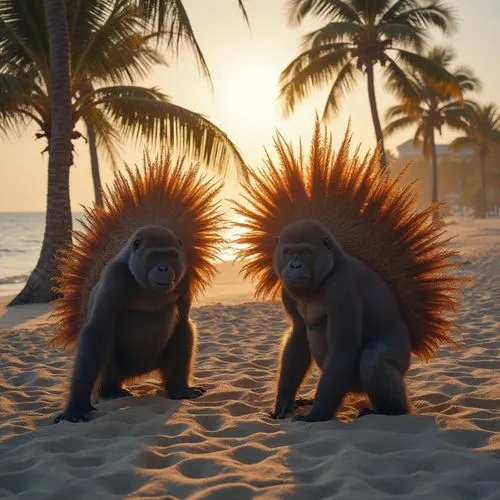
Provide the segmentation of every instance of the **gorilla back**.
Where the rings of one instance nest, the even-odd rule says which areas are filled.
[[[77,345],[69,398],[65,411],[55,421],[63,419],[72,421],[89,420],[92,409],[91,394],[96,389],[100,397],[109,398],[132,395],[122,384],[127,379],[159,370],[166,393],[172,398],[193,398],[204,394],[204,388],[191,385],[192,362],[196,345],[196,330],[190,318],[191,299],[210,282],[214,273],[214,261],[221,238],[221,223],[215,199],[220,187],[199,177],[192,169],[184,170],[180,162],[174,167],[169,156],[134,172],[128,169],[128,178],[119,173],[112,188],[106,195],[104,208],[94,207],[86,212],[85,231],[76,235],[76,244],[62,252],[59,290],[63,296],[54,311],[59,320],[59,329],[53,344]]]

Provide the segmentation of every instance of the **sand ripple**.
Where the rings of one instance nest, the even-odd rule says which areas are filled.
[[[196,378],[208,388],[206,396],[194,401],[171,401],[156,393],[159,382],[152,376],[131,387],[136,397],[102,403],[90,424],[50,423],[64,402],[71,359],[65,352],[48,350],[51,325],[32,330],[5,331],[0,337],[0,497],[41,498],[215,498],[243,499],[247,498],[432,499],[500,499],[500,285],[497,278],[500,251],[493,247],[470,255],[472,263],[465,269],[474,275],[474,284],[465,291],[466,301],[460,320],[465,327],[464,348],[460,351],[443,349],[438,358],[428,364],[415,363],[407,378],[415,415],[399,417],[369,416],[356,421],[349,421],[364,402],[349,396],[340,415],[340,420],[315,424],[271,421],[265,414],[273,403],[275,367],[280,331],[286,326],[280,308],[269,304],[249,303],[229,306],[215,305],[194,310],[200,333]],[[314,388],[314,372],[303,391],[305,395]]]

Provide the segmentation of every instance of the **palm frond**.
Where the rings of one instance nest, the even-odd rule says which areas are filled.
[[[121,138],[113,123],[107,118],[102,110],[94,106],[87,114],[85,118],[86,120],[91,120],[96,138],[96,144],[99,152],[104,154],[104,157],[110,162],[113,169],[116,169],[121,158],[120,146],[121,144]]]
[[[452,113],[446,113],[443,118],[444,125],[449,128],[456,131],[467,131],[468,125],[463,116],[459,113],[454,114]]]
[[[73,81],[84,79],[110,83],[122,83],[124,79],[131,83],[137,78],[144,78],[155,64],[164,63],[163,57],[154,49],[148,45],[149,38],[141,34],[143,29],[143,22],[136,9],[123,0],[109,4],[109,9],[101,14],[101,18],[92,20],[92,24],[96,25],[93,29],[84,31],[82,27],[76,30],[76,39],[72,40],[72,73]]]
[[[289,23],[293,26],[298,25],[307,15],[311,15],[332,20],[336,20],[354,23],[361,21],[360,17],[357,11],[345,1],[341,0],[288,0],[288,15]]]
[[[411,9],[414,9],[420,6],[422,0],[396,0],[384,13],[381,19],[381,23],[393,23],[396,18],[402,13]]]
[[[466,108],[465,117],[467,124],[466,137],[474,142],[479,150],[488,150],[491,146],[500,142],[500,108],[494,103],[483,105],[473,101],[469,101]]]
[[[325,85],[335,77],[345,64],[349,63],[350,55],[350,49],[343,44],[331,44],[312,49],[302,53],[283,70],[280,76],[280,90],[279,97],[282,101],[283,109],[285,116],[293,111],[298,101],[310,95],[314,88]]]
[[[418,102],[419,98],[419,94],[417,85],[415,81],[411,76],[411,75],[398,65],[396,61],[390,57],[388,57],[384,70],[384,81],[385,87],[399,99],[405,101]]]
[[[440,29],[444,34],[451,34],[456,30],[457,24],[457,19],[456,10],[448,6],[444,2],[437,0],[432,0],[426,5],[422,6],[422,2],[414,2],[417,6],[402,11],[397,15],[392,18],[393,22],[402,23],[427,29],[432,27]]]
[[[453,151],[459,151],[465,149],[470,149],[468,148],[474,149],[478,147],[478,143],[473,138],[466,136],[456,137],[450,144],[450,149]]]
[[[476,77],[473,70],[467,66],[459,66],[453,71],[453,75],[456,80],[460,86],[463,92],[480,91],[482,86],[480,79]]]
[[[238,6],[243,17],[248,27],[250,27],[250,22],[249,17],[244,4],[243,0],[238,0]]]
[[[45,15],[43,2],[35,2],[28,7],[27,2],[8,0],[0,0],[0,68],[9,73],[24,73],[35,66],[44,78],[48,80],[49,74],[48,51],[48,42],[46,31]]]
[[[305,50],[318,47],[322,45],[330,45],[339,42],[349,42],[360,32],[360,28],[356,25],[346,22],[331,22],[325,26],[303,36],[299,46],[301,50]]]
[[[15,75],[7,73],[0,73],[0,131],[2,135],[7,136],[11,134],[19,134],[23,128],[25,128],[30,121],[35,121],[41,127],[43,123],[36,100],[36,86],[31,79],[21,75]]]
[[[185,45],[192,50],[198,64],[198,67],[202,75],[211,83],[211,75],[204,55],[200,47],[196,37],[188,15],[183,4],[182,0],[134,0],[134,2],[141,10],[144,17],[150,26],[152,31],[158,34],[158,39],[163,40],[176,56],[179,54],[181,48]]]
[[[434,90],[448,97],[454,97],[460,99],[464,98],[459,84],[451,73],[446,68],[425,56],[401,49],[394,49],[397,54],[397,59],[413,71],[421,75],[425,78],[427,84],[431,86]]]
[[[356,82],[356,78],[358,71],[355,65],[351,62],[347,62],[339,71],[329,93],[324,110],[322,119],[327,120],[335,117],[338,113],[340,109],[340,99],[352,89]]]
[[[396,44],[401,47],[411,49],[421,53],[426,43],[427,35],[424,29],[417,26],[413,26],[402,23],[380,23],[377,27],[379,35],[386,39],[390,39],[393,45]]]
[[[367,2],[366,0],[347,0],[347,2],[359,15],[365,22],[372,24],[376,24],[378,20],[388,8],[392,0],[371,0]]]
[[[169,97],[157,88],[153,87],[149,88],[145,87],[126,85],[117,85],[109,87],[103,87],[91,90],[75,101],[75,106],[74,115],[75,119],[85,115],[87,111],[92,109],[101,104],[105,104],[115,99],[119,99],[128,97],[156,101],[169,102]]]
[[[418,123],[418,119],[414,117],[408,116],[404,116],[394,120],[387,125],[384,129],[384,135],[389,136],[393,135],[398,132],[405,130],[413,126]]]
[[[201,162],[216,172],[223,175],[233,168],[245,179],[247,178],[247,167],[239,151],[224,132],[202,115],[168,102],[132,96],[110,98],[101,105],[106,117],[111,120],[118,127],[123,138],[130,138],[136,141],[145,141],[149,144],[162,147],[169,146],[188,159]]]
[[[387,121],[405,116],[406,116],[407,112],[406,107],[402,104],[398,104],[392,106],[387,109],[385,114],[385,118]]]

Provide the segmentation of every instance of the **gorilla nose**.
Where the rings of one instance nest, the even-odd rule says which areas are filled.
[[[171,267],[167,265],[160,264],[155,267],[152,271],[150,275],[151,281],[160,286],[166,286],[172,284],[175,279],[175,273]]]
[[[304,266],[303,265],[300,261],[296,262],[292,262],[290,263],[290,267],[293,269],[300,269]]]

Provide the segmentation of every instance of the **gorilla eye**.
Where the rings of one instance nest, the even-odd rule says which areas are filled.
[[[132,246],[134,251],[136,251],[139,247],[141,245],[142,241],[141,239],[136,239],[135,241],[134,239]]]

